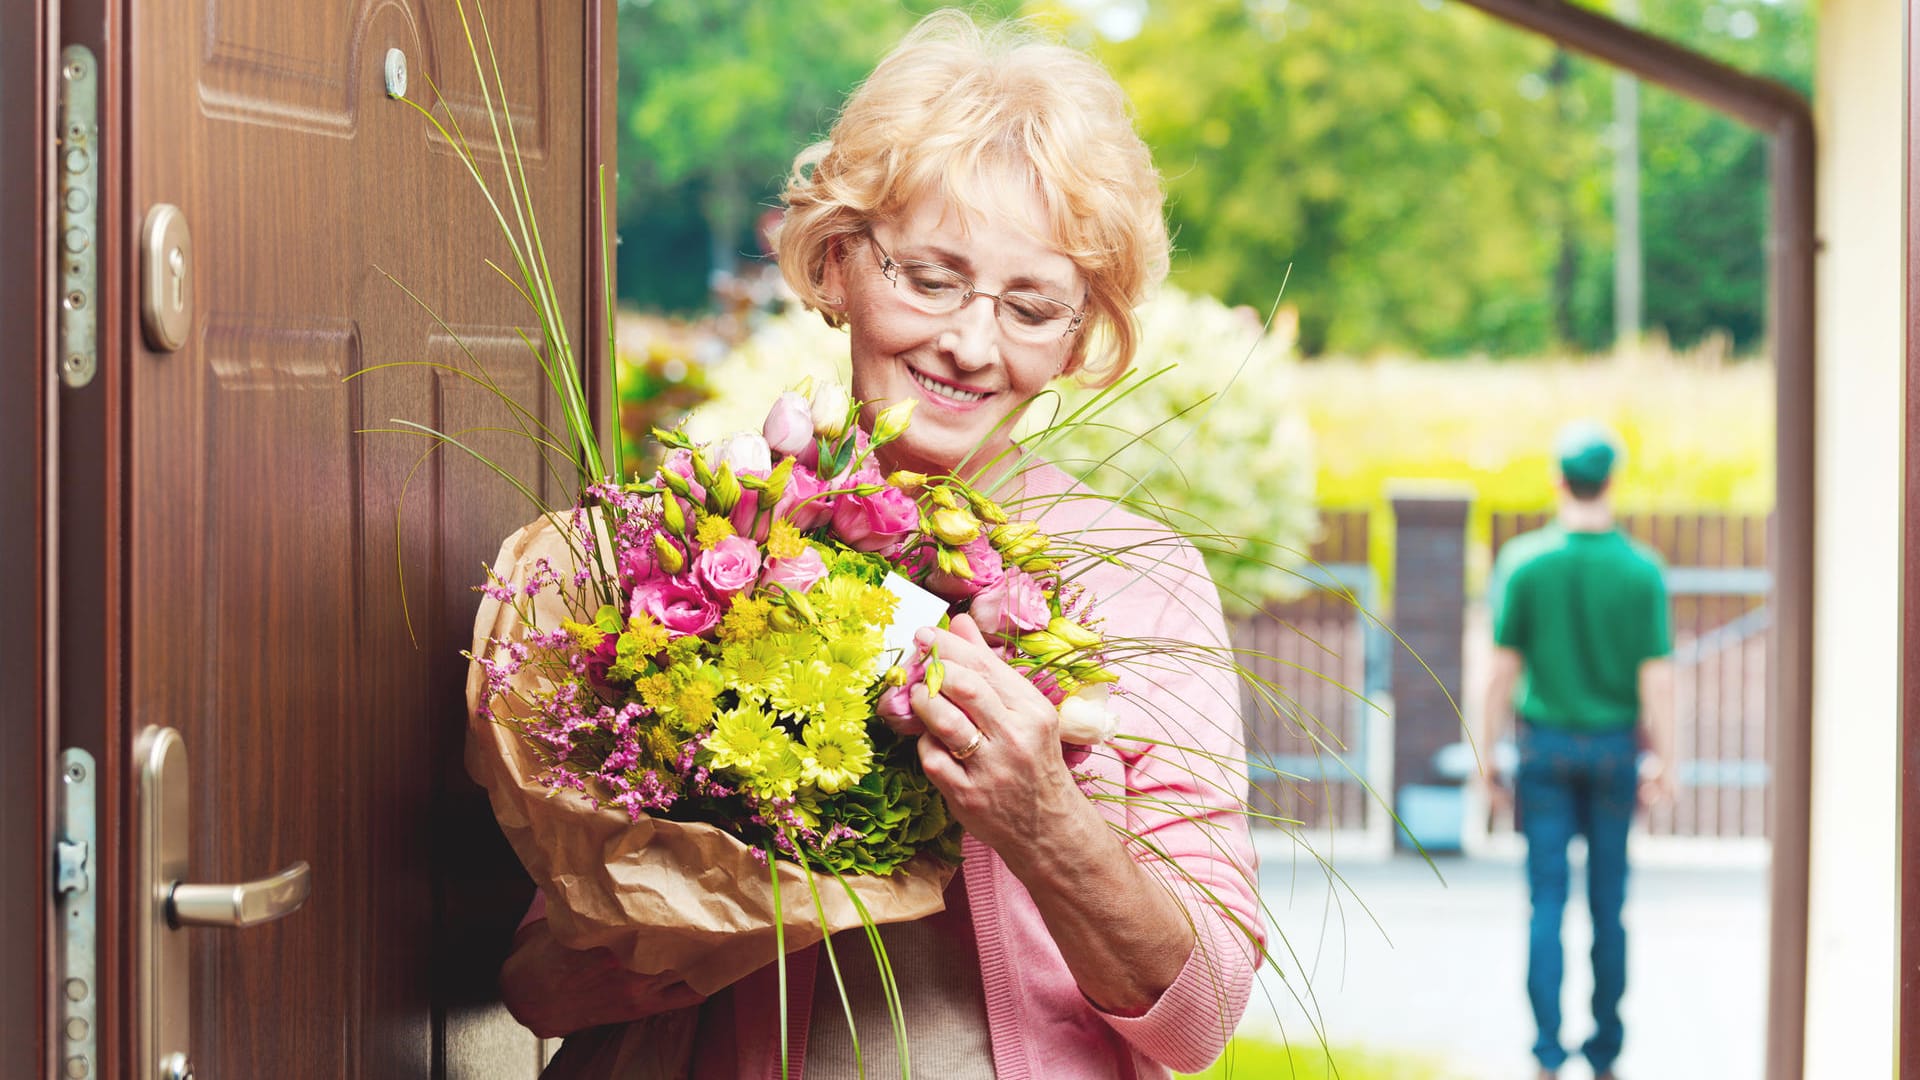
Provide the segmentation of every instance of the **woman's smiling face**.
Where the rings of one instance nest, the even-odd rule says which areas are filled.
[[[895,261],[932,263],[963,274],[985,292],[1022,291],[1042,294],[1079,308],[1087,288],[1073,261],[1038,238],[1048,233],[1043,202],[1029,186],[1009,183],[994,208],[967,220],[959,206],[937,192],[914,200],[896,220],[875,223],[870,232],[876,244],[859,239],[844,246],[827,266],[826,292],[843,297],[851,339],[852,393],[873,412],[905,399],[918,399],[907,435],[882,451],[888,467],[950,474],[978,447],[968,471],[988,463],[1009,445],[1015,421],[1035,396],[1064,371],[1072,354],[1073,334],[1033,345],[1009,338],[997,317],[995,300],[979,295],[955,312],[934,316],[917,309],[882,271],[882,250]]]

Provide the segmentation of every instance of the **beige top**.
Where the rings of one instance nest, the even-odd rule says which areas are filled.
[[[941,1080],[994,1080],[994,1072],[982,980],[963,875],[956,874],[946,893],[947,910],[914,922],[883,925],[879,930],[900,995],[913,1075]],[[860,1055],[869,1077],[892,1077],[898,1073],[898,1053],[873,951],[864,930],[854,929],[834,936],[833,944],[860,1041]],[[803,1067],[805,1080],[851,1080],[859,1076],[845,1012],[831,968],[823,953],[818,968]]]

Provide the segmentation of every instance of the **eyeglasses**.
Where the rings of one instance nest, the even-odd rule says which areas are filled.
[[[1080,329],[1087,313],[1055,298],[1027,291],[1007,291],[997,295],[978,290],[968,277],[948,267],[922,261],[895,261],[869,231],[868,238],[879,257],[881,271],[911,307],[931,315],[945,315],[962,309],[977,296],[994,300],[996,318],[1010,339],[1029,344],[1042,344],[1062,338]]]

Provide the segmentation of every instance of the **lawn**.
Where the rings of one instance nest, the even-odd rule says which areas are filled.
[[[1457,1074],[1450,1073],[1428,1060],[1402,1055],[1377,1054],[1351,1048],[1293,1047],[1243,1036],[1235,1039],[1225,1056],[1204,1072],[1190,1075],[1208,1080],[1369,1080],[1457,1080]]]

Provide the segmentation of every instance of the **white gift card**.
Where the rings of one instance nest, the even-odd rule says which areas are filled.
[[[883,585],[899,599],[893,621],[884,632],[884,649],[881,664],[882,669],[898,662],[912,651],[914,634],[922,627],[937,626],[947,612],[948,603],[899,574],[890,572]]]

